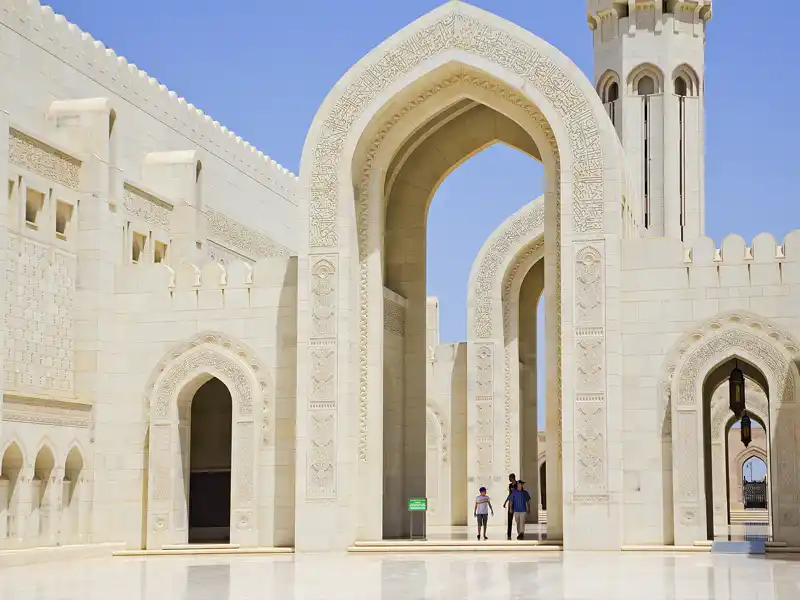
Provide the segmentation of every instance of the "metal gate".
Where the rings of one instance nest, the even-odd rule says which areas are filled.
[[[744,509],[767,509],[767,483],[765,482],[743,482],[743,491]]]

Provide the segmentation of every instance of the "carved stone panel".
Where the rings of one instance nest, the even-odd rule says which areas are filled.
[[[314,257],[311,267],[311,300],[312,338],[331,338],[336,336],[337,280],[336,257]]]
[[[9,161],[18,166],[33,172],[48,180],[58,183],[74,190],[78,190],[80,186],[80,175],[81,161],[23,133],[14,129],[9,129]]]
[[[606,424],[605,405],[602,396],[585,401],[580,399],[575,404],[576,459],[578,467],[576,474],[576,488],[584,492],[591,490],[598,492],[603,492],[607,490],[606,440]]]
[[[575,441],[575,495],[584,498],[600,497],[608,490],[607,417],[606,397],[604,297],[603,258],[601,252],[593,246],[579,246],[575,255],[574,316],[574,353],[575,375],[574,379],[575,395],[574,413]]]
[[[693,503],[699,501],[698,442],[697,412],[693,411],[678,411],[677,420],[674,430],[673,451],[676,457],[676,474],[678,481],[678,499],[682,502]]]
[[[123,208],[128,214],[149,224],[166,231],[170,231],[171,225],[171,221],[172,205],[158,198],[131,185],[125,184],[123,192]]]

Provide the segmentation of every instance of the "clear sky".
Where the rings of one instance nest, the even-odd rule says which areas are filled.
[[[322,99],[349,67],[391,34],[441,3],[434,0],[375,1],[371,0],[244,0],[225,2],[178,0],[52,0],[54,9],[288,168],[297,172],[306,132]],[[761,231],[770,231],[780,240],[789,230],[800,227],[798,164],[792,149],[799,133],[794,110],[800,91],[800,49],[796,40],[800,1],[778,0],[770,3],[718,2],[709,29],[706,60],[706,162],[707,234],[719,241],[732,231],[750,240]],[[484,239],[510,214],[540,193],[542,170],[536,162],[509,148],[494,146],[467,162],[442,183],[429,214],[429,293],[440,297],[442,340],[465,339],[467,281],[472,262]],[[473,3],[525,27],[562,50],[590,77],[592,72],[592,38],[586,21],[584,0],[481,0]]]

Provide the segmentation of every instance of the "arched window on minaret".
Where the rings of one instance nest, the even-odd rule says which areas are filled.
[[[653,65],[642,65],[631,72],[628,82],[631,94],[641,97],[641,140],[643,219],[644,227],[649,229],[653,221],[653,205],[652,188],[653,180],[652,165],[654,161],[653,153],[660,142],[653,139],[653,125],[659,126],[663,117],[663,105],[660,95],[663,89],[663,77],[659,69]],[[659,95],[658,101],[654,103],[653,97]]]
[[[621,106],[619,84],[619,75],[615,72],[610,70],[605,72],[598,82],[597,88],[597,92],[601,99],[612,123],[620,136],[621,138],[621,127],[622,123],[621,112]]]
[[[686,203],[687,195],[686,191],[687,171],[687,98],[691,98],[699,95],[699,79],[692,68],[684,64],[675,69],[673,76],[673,91],[678,101],[678,124],[679,128],[678,141],[678,188],[679,196],[681,241],[685,238],[684,231],[687,224],[687,208]]]

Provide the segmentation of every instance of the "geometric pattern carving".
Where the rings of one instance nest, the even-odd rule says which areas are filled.
[[[9,129],[9,161],[18,166],[33,172],[49,180],[75,190],[79,189],[81,161],[49,146],[15,129]]]
[[[75,255],[59,250],[54,250],[34,241],[9,232],[7,236],[6,265],[4,289],[5,305],[5,326],[7,333],[5,353],[6,390],[34,390],[63,397],[71,397],[73,392],[74,353],[74,310],[77,261]]]
[[[291,252],[262,233],[246,226],[233,219],[211,209],[206,209],[205,212],[207,237],[221,247],[243,257],[249,261],[256,261],[263,258],[289,256]]]
[[[384,301],[384,327],[385,331],[392,333],[401,337],[405,336],[405,307],[387,298]]]
[[[123,208],[128,214],[154,226],[170,232],[171,222],[172,205],[150,194],[128,184],[125,184],[123,192]]]
[[[337,298],[335,257],[323,258],[316,257],[311,269],[311,293],[312,337],[333,337],[336,333],[336,310]]]

